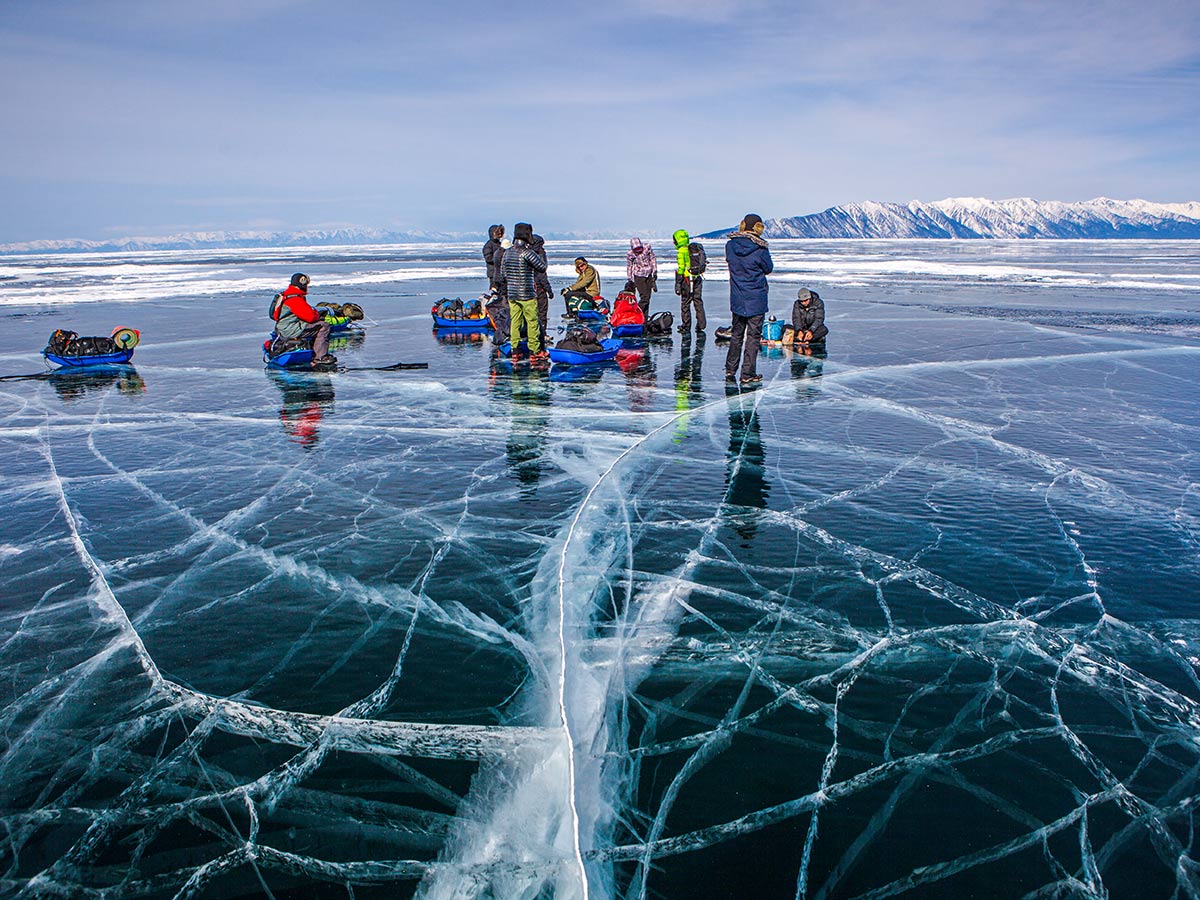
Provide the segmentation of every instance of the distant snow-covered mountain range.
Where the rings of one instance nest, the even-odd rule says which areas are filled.
[[[1079,202],[1041,201],[1025,198],[998,201],[978,198],[952,198],[930,203],[915,201],[905,204],[869,201],[832,207],[820,213],[766,220],[767,238],[954,238],[973,239],[1074,238],[1123,238],[1200,239],[1200,202],[1169,203],[1101,198]],[[486,225],[477,232],[397,231],[376,228],[344,227],[290,231],[244,230],[186,232],[164,236],[128,237],[105,240],[67,239],[0,244],[0,255],[76,252],[135,252],[157,250],[187,250],[375,245],[485,240]],[[645,237],[662,237],[668,232],[643,231],[545,232],[548,238],[567,241],[626,237],[635,233]],[[698,235],[705,238],[723,238],[729,228]]]
[[[481,246],[487,237],[485,224],[478,232],[396,231],[373,228],[348,227],[291,231],[200,231],[161,236],[129,237],[106,240],[71,239],[45,240],[0,244],[0,254],[10,254],[135,252],[165,250],[188,250],[382,245],[420,243],[449,243],[478,241]],[[565,241],[595,239],[628,238],[628,232],[561,232],[547,231],[546,238]],[[651,232],[650,236],[665,236]],[[648,232],[639,231],[644,237]]]
[[[129,237],[107,240],[66,239],[0,244],[0,253],[121,252],[135,252],[151,250],[183,250],[389,244],[429,242],[449,242],[465,240],[469,235],[447,232],[400,232],[370,228],[344,227],[340,228],[287,231],[250,230],[236,231],[200,231],[161,236]]]
[[[905,204],[870,201],[833,207],[816,214],[766,220],[767,238],[951,238],[981,239],[1068,238],[1074,239],[1121,238],[1200,239],[1200,202],[1163,204],[1139,200],[1122,201],[1103,198],[1079,202],[1041,201],[1023,198],[996,201],[979,198],[952,198],[930,203],[915,201]],[[728,233],[727,229],[700,235],[715,238]]]

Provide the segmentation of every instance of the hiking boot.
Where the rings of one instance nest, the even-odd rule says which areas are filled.
[[[728,383],[736,383],[737,379],[736,374],[731,372],[726,372],[725,377],[725,381]]]
[[[312,368],[331,368],[337,365],[338,360],[335,356],[328,354],[322,357],[312,359]]]
[[[749,376],[748,376],[741,379],[741,385],[757,385],[762,383],[764,377],[760,374],[754,374]]]
[[[688,333],[691,327],[687,324],[682,324],[676,327],[677,332],[684,334]]]
[[[544,349],[533,354],[529,359],[533,363],[540,363],[549,361],[550,357],[547,351]]]

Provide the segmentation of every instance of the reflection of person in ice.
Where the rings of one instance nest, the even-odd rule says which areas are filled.
[[[146,391],[145,382],[131,365],[111,368],[100,367],[92,371],[81,372],[71,371],[60,371],[51,373],[48,377],[60,399],[66,402],[78,400],[91,393],[102,391],[110,386],[115,385],[118,392],[127,396],[138,396]]]
[[[730,509],[729,517],[734,530],[747,541],[756,536],[758,523],[762,516],[761,510],[766,510],[770,487],[765,478],[765,453],[755,406],[751,395],[732,393],[728,396],[729,410],[730,434],[726,473],[726,507]]]
[[[280,390],[282,402],[279,415],[285,434],[293,441],[299,444],[306,450],[314,449],[319,439],[319,426],[326,412],[330,411],[335,398],[334,388],[331,375],[323,373],[293,372],[270,370],[269,377]]]
[[[626,378],[630,409],[633,412],[646,411],[652,407],[653,395],[657,385],[657,377],[653,359],[645,346],[638,347],[624,347],[617,351],[616,363]]]
[[[699,340],[693,345],[690,331],[682,333],[681,356],[674,373],[675,391],[675,408],[679,415],[675,429],[674,442],[679,443],[686,437],[690,417],[687,413],[703,403],[702,372],[703,368],[704,340]]]
[[[538,372],[519,369],[512,372],[506,371],[494,362],[490,382],[494,398],[501,402],[507,400],[510,419],[510,427],[505,452],[505,461],[519,484],[519,497],[524,500],[535,500],[537,487],[543,468],[543,448],[546,441],[550,419],[551,387],[547,379]]]
[[[819,389],[816,381],[823,373],[823,360],[828,356],[822,345],[797,345],[788,351],[790,362],[791,378],[796,382],[797,400],[804,402],[812,401]]]

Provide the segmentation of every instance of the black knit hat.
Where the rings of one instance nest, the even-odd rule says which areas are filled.
[[[520,222],[515,224],[513,235],[514,240],[522,240],[527,242],[531,241],[533,232],[531,224]]]
[[[743,228],[747,231],[753,231],[754,225],[764,222],[759,215],[753,213],[749,213],[743,217]]]
[[[291,286],[299,288],[303,291],[306,291],[310,281],[309,276],[302,273],[295,273],[292,277],[290,282]]]

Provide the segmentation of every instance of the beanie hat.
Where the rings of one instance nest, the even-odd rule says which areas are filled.
[[[742,225],[742,230],[747,231],[753,231],[755,225],[762,224],[763,220],[757,214],[749,213],[743,218]]]
[[[515,225],[513,234],[514,240],[522,240],[528,242],[532,240],[532,228],[531,224],[522,222]]]
[[[309,276],[302,273],[295,273],[291,278],[290,285],[298,288],[302,291],[306,291],[310,281]]]
[[[798,291],[797,298],[802,301],[817,299],[819,295],[815,292],[811,291],[806,288],[802,288]]]

